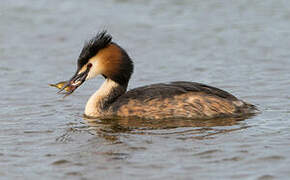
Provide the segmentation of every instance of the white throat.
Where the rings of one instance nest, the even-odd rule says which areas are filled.
[[[102,108],[101,108],[104,103],[109,100],[110,96],[114,89],[119,89],[117,88],[121,86],[120,85],[114,81],[110,79],[106,79],[105,81],[97,91],[91,96],[87,102],[85,109],[85,115],[93,117],[97,117],[102,116],[103,112],[104,113]],[[126,91],[126,90],[127,89],[123,90]]]

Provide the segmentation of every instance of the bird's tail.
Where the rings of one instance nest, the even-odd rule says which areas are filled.
[[[250,114],[256,114],[260,112],[258,108],[254,105],[240,100],[236,101],[234,103],[236,106],[236,113],[239,114],[243,115]]]

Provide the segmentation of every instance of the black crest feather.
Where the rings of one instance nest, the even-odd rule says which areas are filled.
[[[104,31],[100,32],[94,37],[89,41],[85,43],[85,44],[79,56],[78,61],[78,69],[79,69],[87,63],[89,59],[96,55],[98,52],[100,50],[104,48],[111,43],[112,37],[110,34],[109,35],[105,29]]]

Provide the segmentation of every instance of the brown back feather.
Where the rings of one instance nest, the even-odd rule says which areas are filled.
[[[194,82],[190,82],[178,81],[177,82],[165,83],[154,84],[137,88],[131,90],[122,95],[112,104],[113,110],[116,110],[121,106],[128,103],[130,99],[131,100],[145,101],[149,99],[162,99],[169,98],[174,96],[183,94],[191,92],[200,92],[205,93],[205,94],[229,100],[229,101],[233,101],[238,100],[236,97],[227,92],[220,89],[203,84]]]

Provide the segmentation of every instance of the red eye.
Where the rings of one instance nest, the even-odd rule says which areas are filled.
[[[92,64],[90,62],[87,66],[87,68],[91,68],[92,66]]]

